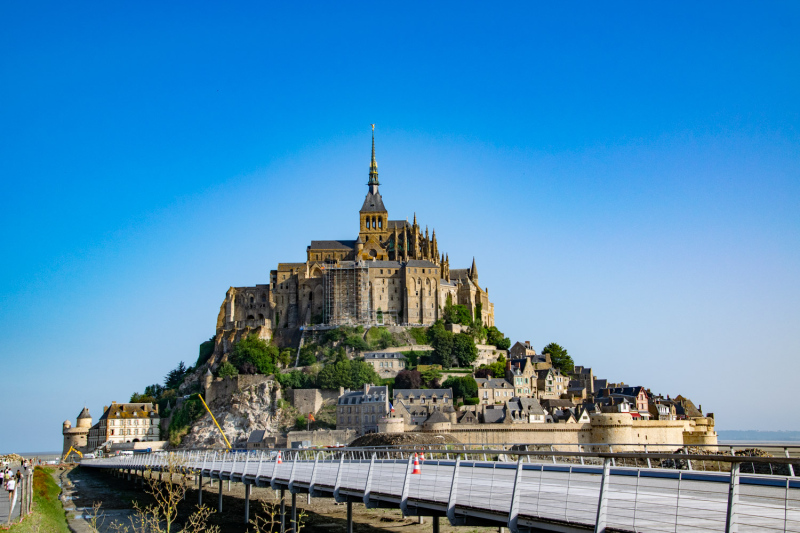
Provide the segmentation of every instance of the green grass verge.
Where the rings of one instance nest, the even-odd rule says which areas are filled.
[[[41,532],[46,533],[70,533],[62,504],[58,497],[60,493],[60,488],[52,477],[53,469],[44,467],[35,467],[34,474],[34,499],[33,514],[29,516],[21,523],[12,526],[8,531],[15,533]]]

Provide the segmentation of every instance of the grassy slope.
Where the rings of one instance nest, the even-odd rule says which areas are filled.
[[[67,525],[65,513],[59,499],[60,489],[52,476],[53,468],[36,467],[34,471],[34,512],[32,516],[28,517],[20,524],[12,526],[9,531],[13,533],[41,532],[46,533],[69,533],[70,531]]]

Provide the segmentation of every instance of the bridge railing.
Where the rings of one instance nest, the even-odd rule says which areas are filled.
[[[576,525],[598,524],[639,531],[736,531],[737,527],[759,531],[800,531],[800,480],[780,469],[790,469],[795,457],[757,457],[704,453],[597,451],[529,450],[517,446],[485,447],[459,446],[378,448],[290,449],[262,451],[199,450],[167,451],[84,461],[85,466],[144,471],[198,473],[216,478],[286,487],[291,491],[331,490],[335,497],[358,497],[367,502],[387,498],[407,512],[415,508],[440,509],[455,525],[472,515],[506,522],[513,531],[541,520]]]

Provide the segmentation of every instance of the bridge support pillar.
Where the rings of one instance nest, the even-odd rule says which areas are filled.
[[[440,519],[439,516],[433,516],[432,519],[432,532],[435,533],[439,533],[440,531],[439,523]]]
[[[297,494],[293,492],[291,496],[292,501],[291,502],[291,529],[292,533],[298,533],[297,520],[297,504],[296,502]]]
[[[250,502],[251,485],[246,483],[245,484],[245,511],[244,518],[245,524],[248,524],[249,522]]]
[[[127,480],[130,481],[131,479],[131,471],[132,470],[128,469],[127,474]]]
[[[424,524],[424,517],[421,515],[419,515],[418,518],[418,523],[420,524]]]
[[[218,512],[222,513],[223,505],[223,483],[222,479],[219,479],[218,488]]]
[[[347,503],[347,519],[346,532],[349,533],[353,533],[353,529],[352,506],[352,501],[348,500]]]
[[[198,505],[202,507],[202,500],[203,492],[202,488],[203,482],[203,476],[201,472],[200,474],[197,479],[198,479]]]
[[[285,533],[286,530],[285,525],[286,510],[285,499],[285,489],[281,489],[280,502],[280,533]]]

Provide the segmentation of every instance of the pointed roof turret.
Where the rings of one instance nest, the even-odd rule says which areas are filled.
[[[477,283],[478,279],[478,272],[477,270],[475,258],[473,256],[473,260],[472,265],[470,269],[470,278],[473,282]]]
[[[84,407],[82,411],[80,413],[77,418],[78,420],[83,419],[91,418],[91,416],[87,407]]]

